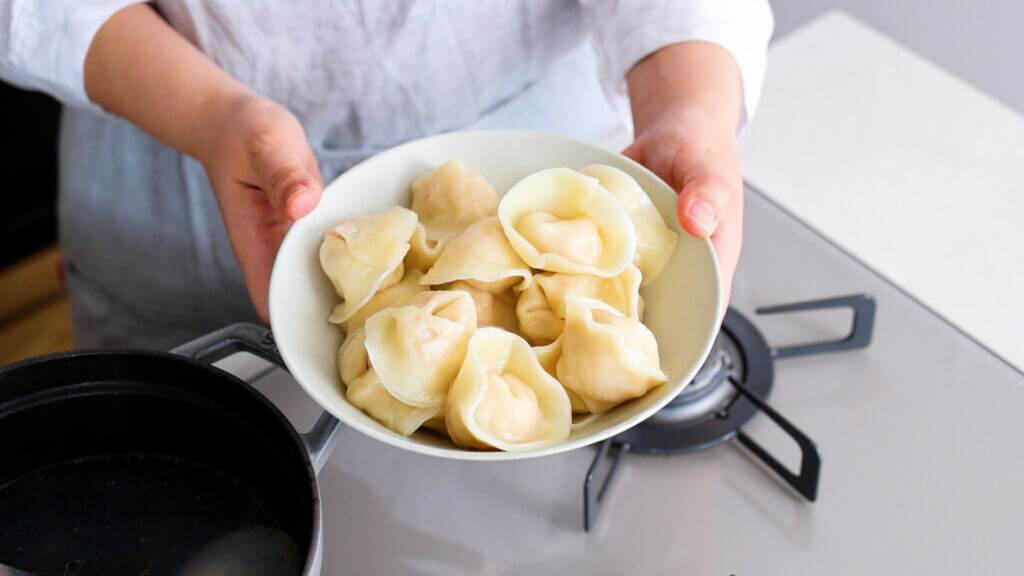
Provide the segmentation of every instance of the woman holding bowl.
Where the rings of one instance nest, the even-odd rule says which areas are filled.
[[[451,130],[479,128],[531,128],[595,141],[616,131],[630,115],[636,138],[624,153],[652,170],[679,192],[678,216],[685,231],[713,241],[727,290],[739,257],[742,225],[742,180],[735,138],[756,107],[773,20],[766,0],[514,0],[506,2],[319,0],[240,2],[217,0],[135,2],[126,0],[28,2],[0,0],[0,78],[26,88],[46,91],[66,104],[60,139],[60,231],[77,338],[81,347],[133,346],[165,349],[227,323],[267,318],[268,283],[276,251],[291,223],[317,207],[324,183],[369,155],[411,139]]]

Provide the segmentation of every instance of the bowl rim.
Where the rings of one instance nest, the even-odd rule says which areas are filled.
[[[557,454],[595,444],[622,433],[645,420],[666,405],[688,385],[710,353],[719,329],[723,306],[723,290],[720,266],[710,238],[697,238],[710,253],[714,282],[713,301],[718,313],[712,329],[705,337],[699,358],[663,398],[620,422],[589,435],[523,451],[483,451],[467,448],[435,446],[395,434],[375,421],[370,425],[350,419],[334,410],[317,386],[303,382],[294,368],[297,364],[287,343],[283,346],[276,333],[275,338],[281,356],[291,375],[304,391],[324,410],[330,413],[342,423],[372,438],[398,448],[425,455],[465,461],[501,461],[520,460]],[[532,130],[507,129],[451,131],[408,141],[370,156],[344,171],[324,187],[324,193],[353,170],[372,162],[380,162],[391,156],[401,155],[408,149],[443,140],[466,138],[507,138],[556,140],[562,143],[586,149],[598,155],[618,155],[619,159],[671,189],[663,180],[641,164],[613,150],[562,135]],[[285,283],[280,277],[279,259],[289,242],[295,240],[294,225],[286,234],[280,246],[272,269],[268,292],[269,315],[272,329],[274,325],[274,291]]]

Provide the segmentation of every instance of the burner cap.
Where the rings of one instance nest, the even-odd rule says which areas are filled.
[[[725,408],[737,392],[728,381],[729,376],[743,380],[744,361],[735,341],[723,332],[719,334],[707,359],[690,384],[664,408],[649,418],[645,423],[669,425],[694,421]]]
[[[640,424],[616,437],[617,441],[629,444],[632,452],[660,454],[695,452],[715,446],[734,437],[737,431],[756,414],[757,408],[745,398],[737,398],[735,389],[728,381],[730,377],[741,381],[762,398],[766,398],[770,392],[773,380],[773,365],[770,350],[763,337],[747,319],[731,308],[726,315],[722,329],[706,361],[691,383],[663,409]]]

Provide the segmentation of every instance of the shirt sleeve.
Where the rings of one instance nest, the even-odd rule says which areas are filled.
[[[665,46],[679,42],[697,40],[715,43],[729,51],[738,63],[743,82],[743,121],[750,117],[757,107],[764,76],[767,45],[775,25],[768,0],[580,0],[593,36],[594,44],[600,63],[601,80],[610,99],[620,98],[626,91],[625,76],[639,60]]]
[[[67,105],[99,111],[99,107],[87,97],[84,82],[84,69],[86,54],[97,31],[115,12],[139,0],[0,0],[0,78],[21,88],[46,92]]]

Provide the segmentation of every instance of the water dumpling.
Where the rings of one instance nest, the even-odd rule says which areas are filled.
[[[551,343],[543,346],[537,346],[533,347],[534,354],[546,372],[557,378],[556,370],[558,361],[562,353],[562,339],[559,337]],[[579,396],[569,389],[565,389],[570,401],[571,408],[573,413],[590,413],[585,404]]]
[[[579,217],[564,219],[545,211],[535,211],[525,215],[520,219],[516,229],[537,251],[543,254],[557,255],[576,264],[586,266],[597,266],[602,255],[603,243],[599,229],[593,221],[584,217]]]
[[[637,240],[637,250],[634,262],[643,275],[643,285],[647,285],[659,275],[667,264],[674,250],[678,237],[676,233],[667,227],[658,210],[645,192],[633,178],[621,170],[605,165],[591,165],[581,170],[582,173],[598,179],[600,185],[611,193],[625,208],[635,228]]]
[[[514,291],[509,289],[502,292],[494,293],[486,290],[482,290],[468,282],[460,280],[443,286],[443,290],[459,290],[467,292],[473,299],[476,307],[478,327],[493,326],[514,332],[518,332],[518,324],[516,316],[516,297]]]
[[[480,175],[468,168],[461,161],[451,161],[420,177],[412,185],[412,209],[419,217],[419,222],[410,242],[411,248],[405,260],[406,267],[426,272],[434,265],[448,240],[457,235],[479,219],[495,216],[498,204],[498,195],[490,184]]]
[[[423,273],[415,269],[407,269],[399,282],[381,289],[363,306],[350,316],[344,323],[345,331],[350,335],[363,326],[367,318],[384,309],[403,304],[408,300],[427,289],[418,282]],[[334,322],[337,316],[332,314],[329,320]],[[339,304],[336,308],[343,306],[343,304]]]
[[[602,413],[627,400],[642,396],[652,388],[667,381],[667,375],[661,370],[657,343],[652,332],[638,320],[626,316],[608,305],[594,299],[569,297],[566,303],[565,327],[561,339],[562,352],[556,364],[556,375],[566,388],[577,394],[590,412]]]
[[[593,178],[567,168],[553,168],[535,173],[525,178],[511,188],[499,204],[498,217],[511,245],[523,260],[532,267],[548,271],[613,277],[619,274],[632,262],[636,252],[636,232],[623,206]]]
[[[561,335],[565,321],[555,314],[543,290],[535,284],[521,293],[516,303],[515,311],[520,328],[519,333],[533,345],[537,346],[546,345],[554,341]]]
[[[402,261],[409,249],[409,243],[417,224],[416,214],[405,208],[395,207],[383,213],[351,217],[326,233],[319,252],[320,263],[325,273],[344,302],[333,309],[331,322],[344,322],[360,308],[365,305],[378,290],[398,283],[403,274]]]
[[[470,169],[462,161],[454,160],[446,163],[432,171],[417,178],[412,185],[412,209],[419,217],[425,228],[425,239],[431,242],[438,242],[457,234],[479,219],[496,215],[499,198],[494,189],[484,177]]]
[[[532,345],[543,345],[552,342],[562,334],[565,316],[566,299],[573,296],[592,298],[603,301],[630,318],[640,319],[639,290],[641,279],[640,271],[631,264],[618,277],[604,278],[588,275],[553,273],[542,273],[534,276],[532,285],[521,294],[516,305],[516,314],[519,320],[520,332]]]
[[[409,242],[410,248],[403,262],[406,268],[424,273],[432,267],[440,255],[447,240],[441,241],[433,241],[427,239],[424,224],[418,223]]]
[[[449,435],[459,446],[510,451],[531,449],[564,441],[568,438],[571,422],[571,411],[569,399],[560,383],[543,369],[527,342],[517,335],[498,328],[479,328],[470,340],[465,360],[449,392],[446,413],[446,423]]]
[[[424,408],[412,406],[402,403],[389,393],[381,383],[379,376],[371,364],[365,348],[365,330],[359,329],[348,338],[339,351],[339,367],[342,380],[346,386],[346,398],[350,403],[364,411],[377,421],[400,434],[408,436],[426,422],[442,414],[442,406]]]
[[[365,347],[371,364],[375,367],[383,386],[396,398],[405,404],[421,407],[435,407],[443,404],[449,385],[457,373],[465,355],[467,345],[477,322],[474,302],[468,293],[460,291],[429,291],[413,296],[406,305],[384,309],[365,321]]]
[[[497,218],[489,217],[476,222],[446,243],[434,266],[421,279],[422,284],[435,286],[463,279],[479,289],[498,293],[517,285],[521,288],[528,286],[532,277],[529,267],[511,247]]]

